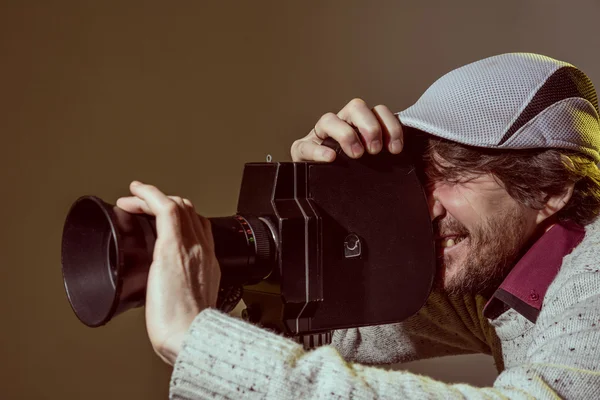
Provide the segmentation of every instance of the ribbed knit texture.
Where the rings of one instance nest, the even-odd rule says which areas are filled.
[[[191,326],[173,371],[170,394],[172,399],[437,399],[556,399],[600,399],[600,221],[586,227],[586,237],[572,253],[564,258],[561,270],[549,288],[536,324],[532,323],[511,309],[490,323],[482,316],[483,298],[449,298],[434,292],[426,305],[418,314],[398,324],[352,329],[335,332],[332,345],[308,352],[292,341],[212,309],[201,312]],[[404,371],[390,371],[366,364],[385,364],[453,354],[460,354],[481,352],[494,355],[500,374],[492,387],[478,388],[465,384],[448,384]]]

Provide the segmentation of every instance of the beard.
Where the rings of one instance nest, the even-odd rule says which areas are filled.
[[[523,210],[519,205],[495,214],[481,221],[479,225],[469,230],[465,226],[449,215],[436,223],[436,233],[443,235],[450,232],[469,235],[464,241],[465,249],[464,256],[459,258],[452,255],[443,255],[443,249],[438,248],[438,274],[435,285],[450,295],[465,294],[477,295],[475,294],[491,295],[499,286],[511,270],[520,256],[527,241],[527,228]],[[447,278],[449,270],[454,272]]]

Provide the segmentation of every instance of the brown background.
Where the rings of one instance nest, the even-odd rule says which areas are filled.
[[[82,194],[95,194],[111,202],[125,193],[132,178],[154,183],[168,193],[189,197],[207,217],[234,213],[243,163],[273,155],[274,160],[288,160],[291,141],[307,133],[322,113],[338,110],[353,97],[362,97],[373,106],[380,102],[397,111],[411,104],[433,80],[453,68],[484,57],[511,51],[537,52],[574,63],[599,82],[600,72],[597,32],[600,3],[593,1],[508,0],[493,2],[474,1],[450,2],[359,1],[299,2],[174,2],[7,2],[0,2],[0,102],[1,274],[1,399],[166,399],[170,370],[153,353],[146,338],[142,310],[131,311],[101,329],[89,329],[80,324],[71,312],[63,290],[60,269],[60,242],[63,219],[72,201]],[[412,364],[414,370],[450,381],[465,380],[480,385],[490,384],[495,376],[490,358],[476,355]]]

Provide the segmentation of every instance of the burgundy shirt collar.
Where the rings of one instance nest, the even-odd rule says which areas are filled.
[[[519,261],[511,271],[486,305],[483,312],[485,317],[495,319],[510,308],[518,312],[530,321],[535,323],[542,306],[543,300],[548,288],[556,276],[562,264],[563,257],[569,254],[581,241],[586,233],[583,227],[573,222],[562,222],[554,225],[539,238]]]

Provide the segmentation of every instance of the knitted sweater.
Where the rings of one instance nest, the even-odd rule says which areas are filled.
[[[486,300],[480,297],[449,297],[437,292],[432,293],[427,303],[417,314],[401,323],[336,331],[332,344],[307,352],[295,342],[212,309],[205,310],[198,315],[189,330],[173,370],[170,395],[172,399],[398,399],[557,399],[600,399],[600,221],[587,226],[585,238],[570,254],[564,257],[561,269],[546,293],[541,311],[535,324],[511,309],[492,321],[487,320],[481,313]],[[448,384],[405,371],[392,371],[374,366],[439,356],[478,352],[494,355],[499,372],[493,387],[478,388],[465,384]]]

